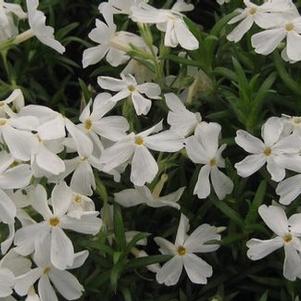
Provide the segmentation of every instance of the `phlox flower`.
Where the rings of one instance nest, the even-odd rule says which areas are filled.
[[[51,255],[50,254],[51,242],[47,239],[44,238],[40,243],[39,247],[42,251],[39,253],[34,253],[33,260],[36,266],[36,267],[21,275],[16,277],[14,289],[20,296],[24,296],[32,294],[32,288],[37,281],[38,283],[38,294],[41,300],[54,301],[58,301],[54,287],[66,300],[74,300],[80,298],[84,289],[77,279],[68,271],[57,269],[52,263],[50,259]],[[85,251],[76,253],[72,259],[73,263],[68,269],[74,269],[80,267],[85,261],[88,255],[88,251]]]
[[[293,281],[300,275],[301,259],[300,255],[301,247],[301,243],[300,239],[301,233],[301,214],[294,214],[288,220],[284,211],[281,207],[261,205],[257,211],[265,223],[277,236],[269,240],[253,239],[249,240],[247,243],[248,250],[247,255],[251,260],[258,260],[263,258],[278,249],[284,247],[285,257],[283,267],[283,274],[285,278]]]
[[[14,235],[14,230],[15,218],[17,214],[17,209],[16,205],[9,192],[10,190],[14,189],[23,188],[27,186],[30,182],[32,176],[32,172],[30,168],[30,165],[21,163],[13,166],[15,162],[13,157],[9,154],[4,151],[0,152],[0,221],[8,225],[9,229],[9,236],[5,240],[1,242],[1,252],[6,253],[12,242]]]
[[[0,141],[5,143],[13,157],[18,160],[26,161],[30,160],[32,152],[36,146],[35,136],[30,132],[34,130],[38,126],[38,121],[35,117],[29,116],[15,116],[10,118],[0,118]]]
[[[130,97],[134,106],[137,115],[147,115],[150,109],[152,104],[151,99],[160,99],[161,90],[159,85],[155,83],[149,83],[137,84],[135,77],[130,74],[125,75],[121,73],[121,79],[117,79],[110,77],[106,76],[102,76],[98,77],[98,83],[101,88],[117,92],[119,92],[110,99],[114,104],[121,100]]]
[[[158,29],[163,32],[165,32],[164,45],[168,47],[176,47],[178,44],[185,49],[189,50],[193,50],[198,49],[199,45],[198,41],[195,37],[190,31],[184,20],[184,15],[180,12],[185,12],[190,11],[194,8],[192,4],[188,4],[183,1],[185,0],[178,0],[171,9],[157,9],[149,5],[145,5],[137,6],[132,8],[132,13],[131,17],[133,21],[142,23],[151,24],[156,24]]]
[[[290,60],[293,62],[301,60],[301,18],[298,13],[299,16],[285,17],[279,22],[273,23],[273,19],[271,19],[271,23],[269,26],[265,26],[266,30],[260,32],[253,35],[251,39],[252,45],[255,49],[255,52],[260,54],[267,55],[271,53],[275,50],[282,40],[286,39],[286,46],[282,52],[282,56],[286,61]]]
[[[143,64],[137,60],[133,59],[131,59],[121,73],[125,75],[132,74],[130,75],[134,76],[138,83],[150,82],[151,81],[154,79],[154,73],[148,68]]]
[[[52,211],[48,205],[46,190],[41,185],[37,185],[36,189],[32,193],[32,207],[44,218],[41,222],[23,227],[16,232],[14,242],[16,246],[16,251],[20,254],[25,256],[34,252],[38,254],[42,252],[39,247],[41,240],[45,239],[50,241],[50,259],[52,264],[59,269],[65,269],[72,266],[74,262],[74,250],[72,242],[64,232],[63,229],[66,229],[85,234],[97,234],[100,229],[102,223],[101,219],[97,218],[99,213],[95,211],[88,211],[79,218],[81,219],[69,217],[67,213],[73,198],[73,193],[67,185],[63,182],[56,185],[52,192],[50,203],[52,207]]]
[[[5,192],[10,199],[13,203],[16,209],[15,219],[10,221],[8,224],[9,235],[5,240],[1,242],[1,251],[3,255],[8,251],[12,244],[14,240],[16,220],[20,222],[22,226],[29,225],[35,223],[35,222],[29,215],[25,210],[25,208],[30,206],[31,202],[29,196],[29,192],[32,188],[32,186],[28,186],[22,189],[14,190],[16,189],[5,190]],[[25,173],[22,175],[26,175]]]
[[[12,296],[14,286],[16,282],[16,277],[23,273],[26,273],[30,268],[31,264],[30,260],[23,257],[19,255],[12,250],[2,258],[0,262],[0,300],[6,301],[10,301],[15,300]]]
[[[0,3],[0,26],[1,30],[0,35],[0,41],[3,41],[11,38],[17,35],[18,33],[18,28],[15,24],[14,19],[14,15],[18,17],[20,19],[25,19],[27,15],[26,14],[23,10],[21,6],[18,4],[3,2],[5,1],[1,0]]]
[[[99,62],[105,57],[108,63],[114,67],[118,66],[127,62],[130,58],[126,53],[131,50],[130,44],[138,48],[145,48],[145,44],[139,36],[129,32],[121,31],[117,31],[117,27],[114,23],[113,18],[113,11],[111,6],[107,3],[103,3],[101,7],[101,11],[106,23],[103,22],[96,18],[96,26],[89,34],[89,38],[100,45],[86,49],[83,54],[83,60],[82,58],[83,67],[86,68],[87,66],[95,64]]]
[[[30,27],[30,33],[35,36],[44,44],[52,48],[61,54],[65,52],[65,47],[59,42],[55,39],[54,34],[54,29],[50,26],[46,26],[45,21],[46,23],[46,18],[44,13],[38,9],[39,4],[39,0],[26,0],[27,7],[28,13],[28,20]]]
[[[282,113],[281,119],[283,120],[284,124],[284,132],[288,135],[292,133],[301,136],[301,116],[291,116],[283,114]]]
[[[247,177],[253,174],[267,163],[267,169],[271,176],[272,180],[279,182],[285,177],[285,169],[296,171],[301,171],[301,158],[299,155],[299,151],[301,148],[301,139],[296,135],[283,136],[284,125],[282,119],[275,117],[270,117],[261,128],[261,134],[263,141],[242,130],[238,130],[234,141],[245,150],[251,154],[243,160],[235,165],[238,174],[243,177]]]
[[[98,135],[112,141],[116,141],[124,137],[129,129],[129,125],[125,117],[119,116],[109,116],[105,117],[104,115],[108,113],[115,105],[115,103],[109,100],[113,97],[108,93],[102,93],[97,95],[93,103],[93,109],[91,113],[91,102],[89,102],[82,112],[79,119],[80,120],[85,131],[90,135]]]
[[[78,156],[71,159],[65,160],[64,161],[66,168],[65,172],[59,175],[58,179],[51,178],[56,182],[61,180],[68,176],[68,175],[72,173],[70,182],[70,186],[75,192],[86,195],[92,195],[93,191],[96,187],[95,179],[93,171],[93,167],[100,170],[101,168],[100,163],[97,161],[100,160],[92,155],[87,156]]]
[[[193,133],[198,125],[200,125],[202,121],[202,118],[199,112],[195,113],[188,110],[178,96],[173,93],[164,94],[167,106],[170,110],[168,114],[167,121],[170,126],[170,130],[174,131],[181,136],[185,137]]]
[[[1,101],[0,102],[0,117],[12,116],[16,115],[15,114],[11,107],[11,106],[19,111],[23,106],[24,108],[24,97],[22,91],[19,89],[14,89],[14,91],[5,99]]]
[[[240,41],[245,34],[250,30],[254,23],[260,27],[265,28],[270,25],[272,20],[278,20],[281,18],[281,14],[285,12],[289,12],[293,9],[292,7],[293,5],[291,1],[285,0],[273,0],[267,1],[260,5],[255,4],[249,0],[244,0],[245,8],[243,9],[238,9],[239,14],[230,20],[227,24],[234,24],[240,22],[234,29],[227,37],[227,40],[236,42]]]
[[[106,3],[108,3],[112,6],[114,15],[115,14],[123,14],[130,15],[131,13],[131,9],[134,7],[138,7],[143,4],[148,2],[148,0],[110,0]],[[102,14],[102,7],[106,5],[105,3],[101,3],[99,6],[99,10]]]
[[[160,122],[149,129],[137,134],[131,133],[111,146],[105,149],[100,159],[100,163],[103,164],[103,172],[109,172],[113,169],[125,164],[131,163],[131,172],[130,179],[133,184],[137,186],[143,186],[146,182],[149,183],[154,179],[158,171],[158,165],[154,158],[148,149],[164,152],[178,152],[183,146],[183,139],[171,131],[165,131],[158,133],[156,133],[162,130],[162,122]]]
[[[218,228],[205,224],[199,226],[190,235],[186,235],[189,230],[189,221],[185,215],[181,214],[181,216],[177,232],[176,239],[174,244],[163,238],[159,237],[155,237],[154,240],[160,247],[159,251],[165,255],[172,255],[173,257],[163,265],[156,275],[156,279],[158,283],[167,285],[168,286],[174,285],[178,282],[184,266],[184,268],[191,282],[199,284],[207,284],[207,278],[212,277],[212,267],[206,262],[194,253],[206,253],[216,251],[219,247],[219,245],[214,243],[210,244],[208,242],[221,239],[221,237],[218,233]]]
[[[197,194],[198,198],[202,199],[209,196],[211,189],[209,179],[210,176],[214,190],[219,199],[224,199],[226,195],[232,192],[233,188],[233,183],[230,178],[220,171],[219,168],[225,168],[225,163],[222,157],[222,153],[226,146],[225,144],[219,147],[219,138],[221,131],[221,126],[216,123],[209,123],[203,122],[196,128],[194,136],[187,137],[185,143],[188,157],[195,163],[204,165],[199,172],[198,179],[194,189],[194,194]]]
[[[279,183],[276,189],[276,193],[280,196],[279,202],[284,205],[290,205],[292,201],[294,201],[301,193],[301,175],[299,174],[294,176],[293,176],[286,179]]]
[[[95,211],[95,205],[92,199],[82,194],[77,193],[73,191],[72,201],[67,211],[67,215],[73,218],[77,218],[80,219],[86,212],[90,212]]]
[[[38,134],[39,140],[46,141],[51,140],[53,141],[57,139],[65,138],[66,134],[66,129],[73,141],[76,149],[80,156],[84,157],[90,155],[93,151],[93,143],[89,137],[86,133],[67,118],[61,114],[47,107],[38,105],[28,105],[21,109],[20,114],[22,116],[33,116],[39,120],[39,125],[34,129]]]
[[[152,192],[150,190],[146,185],[141,187],[137,186],[133,189],[126,189],[120,192],[114,194],[115,200],[116,202],[125,207],[130,207],[142,204],[144,204],[151,207],[156,208],[167,206],[174,207],[172,208],[180,209],[180,205],[177,203],[181,197],[185,189],[185,187],[180,188],[174,192],[164,196],[160,196],[161,191],[163,187],[164,183],[167,179],[167,175],[162,175],[161,180],[157,184]]]

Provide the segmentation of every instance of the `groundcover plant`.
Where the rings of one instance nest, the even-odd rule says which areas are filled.
[[[283,0],[110,0],[106,1],[86,0],[0,0],[0,300],[53,301],[57,300],[150,301],[194,301],[267,300],[298,301],[301,297],[301,105],[301,1]]]

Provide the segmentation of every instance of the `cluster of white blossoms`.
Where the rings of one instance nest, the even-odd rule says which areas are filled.
[[[224,173],[226,164],[222,154],[227,145],[221,143],[222,128],[220,124],[203,120],[200,113],[188,110],[184,101],[175,93],[167,93],[158,83],[152,82],[153,78],[140,61],[131,56],[132,51],[143,54],[146,61],[158,63],[157,56],[158,49],[154,46],[148,33],[149,27],[154,24],[161,33],[163,46],[167,48],[181,47],[188,51],[198,49],[199,43],[187,24],[183,13],[194,9],[192,5],[179,0],[169,9],[157,9],[142,0],[111,0],[98,6],[103,21],[98,19],[88,37],[98,45],[84,50],[82,62],[84,68],[98,63],[105,58],[110,65],[115,67],[127,64],[118,77],[99,76],[96,81],[102,90],[86,104],[75,123],[62,114],[44,106],[36,105],[25,105],[22,91],[16,88],[8,98],[0,102],[0,222],[7,226],[8,236],[1,244],[2,259],[0,263],[0,299],[13,300],[12,294],[27,296],[27,301],[57,301],[56,292],[68,300],[79,299],[85,289],[68,270],[82,267],[88,256],[88,251],[76,249],[68,235],[69,231],[87,235],[108,234],[107,240],[112,244],[112,211],[114,207],[108,204],[102,215],[106,215],[104,223],[92,199],[97,183],[96,177],[107,176],[120,183],[129,171],[131,187],[115,193],[112,200],[125,208],[142,205],[154,208],[167,207],[171,210],[181,210],[181,199],[186,187],[181,187],[166,195],[160,195],[168,178],[166,169],[160,166],[162,157],[183,155],[193,162],[198,174],[193,193],[201,200],[213,195],[221,201],[232,192],[234,185],[230,177]],[[276,189],[281,205],[289,205],[301,192],[301,117],[282,116],[269,118],[262,127],[262,140],[238,129],[235,142],[251,155],[235,165],[239,177],[249,177],[265,165],[272,180],[279,183]],[[212,273],[212,267],[196,254],[216,251],[220,247],[221,233],[225,228],[202,224],[189,235],[189,219],[180,212],[180,220],[174,244],[162,237],[154,237],[160,253],[172,257],[166,263],[149,265],[148,269],[156,274],[157,283],[173,286],[179,281],[183,267],[192,283],[205,284]],[[240,24],[227,36],[230,41],[238,42],[254,23],[265,30],[252,36],[252,43],[257,53],[270,54],[283,39],[287,37],[287,45],[281,55],[290,61],[297,61],[301,59],[299,14],[290,0],[269,0],[259,6],[245,0],[246,8],[229,22]],[[262,205],[259,209],[259,214],[276,236],[269,240],[252,239],[247,243],[249,259],[256,260],[262,258],[280,247],[285,248],[284,276],[290,280],[301,278],[301,214],[295,214],[287,219],[283,208],[277,205],[268,206]],[[65,48],[54,37],[54,28],[45,25],[45,15],[38,9],[38,0],[27,0],[27,14],[19,5],[0,2],[0,40],[17,44],[35,36],[43,43],[63,54]],[[135,119],[148,118],[152,108],[159,102],[165,108],[166,116],[153,122],[149,128],[137,128],[124,116],[114,115],[121,106],[131,112]],[[129,19],[137,24],[143,34],[139,35],[125,31],[118,31],[114,18],[116,14],[128,15]],[[15,17],[22,19],[28,18],[30,29],[18,35]],[[149,256],[144,250],[135,249],[132,253],[137,257]],[[137,232],[128,230],[125,234],[128,243]],[[300,174],[285,179],[286,170]],[[143,241],[139,244],[145,246],[147,242]]]
[[[44,44],[54,49],[60,53],[65,53],[65,47],[59,42],[55,39],[54,34],[54,29],[50,26],[46,26],[46,17],[44,13],[38,9],[39,4],[39,0],[26,0],[27,12],[26,14],[22,8],[19,4],[8,3],[1,0],[0,3],[0,26],[1,30],[0,35],[0,41],[11,41],[16,44],[21,43],[35,36],[38,39]],[[18,26],[16,25],[15,16],[18,20],[23,19],[28,19],[29,29],[26,31],[19,34]]]
[[[1,164],[0,187],[0,222],[7,225],[9,235],[1,244],[1,252],[4,256],[1,261],[0,272],[1,277],[0,294],[1,299],[10,296],[14,291],[21,296],[28,296],[26,300],[57,300],[55,290],[68,300],[78,299],[83,292],[83,288],[76,278],[66,270],[80,267],[85,261],[88,255],[88,250],[76,252],[72,242],[64,230],[72,231],[83,234],[95,235],[101,230],[102,222],[93,202],[89,197],[91,182],[84,182],[88,175],[86,160],[93,156],[93,141],[81,130],[80,125],[76,125],[61,114],[43,106],[35,105],[24,106],[24,99],[21,90],[17,89],[6,99],[0,102],[0,123],[1,143],[0,160]],[[63,160],[60,155],[66,147],[71,158],[80,158],[76,165],[71,163],[75,159]],[[72,176],[69,186],[64,180],[71,172]],[[46,187],[40,184],[42,178],[47,179]],[[33,287],[38,282],[38,296]],[[51,196],[46,192],[51,190]]]
[[[283,268],[283,275],[290,280],[294,280],[301,277],[301,242],[300,238],[301,234],[301,214],[297,213],[287,219],[283,205],[288,205],[301,194],[301,158],[300,154],[301,144],[301,117],[284,115],[281,117],[271,117],[264,123],[261,129],[262,140],[242,130],[238,130],[235,139],[237,144],[250,154],[240,162],[235,165],[238,174],[243,177],[247,177],[255,173],[265,165],[268,172],[272,180],[278,183],[276,190],[276,194],[280,196],[278,205],[275,201],[272,206],[261,205],[258,210],[259,214],[265,223],[277,236],[269,240],[252,239],[247,242],[248,251],[247,255],[252,260],[258,260],[268,255],[279,248],[284,247],[285,257]],[[298,174],[285,179],[286,170],[292,171]]]
[[[228,24],[239,24],[227,35],[228,41],[239,42],[248,31],[255,25],[262,30],[261,31],[252,35],[251,39],[251,43],[254,48],[256,53],[264,55],[269,55],[278,47],[282,48],[281,56],[286,61],[293,63],[301,60],[301,17],[295,5],[292,0],[263,0],[261,4],[259,5],[249,0],[243,0],[245,7],[242,9],[236,9],[237,15],[230,20]],[[218,1],[219,4],[223,4],[230,1]]]

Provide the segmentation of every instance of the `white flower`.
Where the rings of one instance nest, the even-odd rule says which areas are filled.
[[[281,119],[283,120],[284,124],[284,132],[288,135],[292,133],[301,136],[301,116],[291,116],[283,114],[282,115]]]
[[[11,244],[13,240],[14,234],[14,228],[15,218],[17,214],[17,210],[16,205],[14,201],[9,193],[10,190],[15,189],[22,188],[26,187],[29,183],[32,176],[32,172],[29,165],[20,163],[12,167],[15,162],[11,155],[3,151],[0,154],[0,221],[8,225],[9,231],[9,235],[5,240],[1,242],[1,251],[3,254],[6,253]]]
[[[142,204],[146,204],[146,205],[151,207],[156,208],[167,206],[174,207],[172,208],[180,209],[180,205],[177,203],[181,197],[185,189],[185,187],[180,188],[174,192],[164,196],[160,196],[161,191],[163,187],[164,183],[167,179],[167,175],[162,175],[161,180],[157,184],[152,193],[146,185],[141,187],[137,186],[133,189],[126,189],[118,193],[114,193],[115,201],[125,207],[130,207]]]
[[[112,96],[108,93],[102,93],[97,95],[93,103],[93,111],[90,110],[91,104],[90,101],[81,114],[79,119],[81,122],[85,131],[91,135],[95,134],[113,141],[116,141],[120,139],[125,136],[129,128],[129,124],[125,118],[120,116],[112,116],[104,117],[105,113],[106,114],[114,107],[115,103],[110,100]]]
[[[14,275],[9,269],[5,268],[0,268],[0,284],[1,282],[0,289],[0,298],[8,297],[9,296],[13,293],[13,289],[15,282],[15,277]]]
[[[240,41],[247,31],[248,32],[254,23],[260,27],[265,28],[271,24],[271,22],[277,22],[282,17],[282,13],[288,11],[289,13],[292,9],[292,2],[285,0],[275,0],[267,1],[261,5],[257,5],[248,0],[243,0],[246,7],[245,9],[238,9],[239,14],[230,20],[227,24],[232,24],[240,22],[235,28],[227,37],[228,40],[236,42]]]
[[[21,275],[16,278],[16,283],[14,287],[15,291],[21,296],[25,296],[32,293],[32,288],[35,283],[38,282],[38,293],[41,300],[48,300],[54,301],[58,300],[54,288],[67,300],[74,300],[80,298],[84,290],[82,286],[75,277],[69,272],[58,269],[52,264],[50,259],[51,255],[50,254],[51,242],[46,239],[42,239],[39,246],[42,252],[34,254],[33,259],[36,267]],[[74,269],[80,267],[85,261],[88,255],[88,251],[85,251],[74,254],[72,260],[73,264],[68,269]]]
[[[267,163],[267,169],[271,176],[272,180],[279,182],[285,177],[285,169],[296,171],[301,171],[301,158],[298,153],[301,148],[301,141],[300,137],[295,135],[283,136],[283,131],[284,127],[283,122],[280,118],[272,117],[266,121],[261,130],[261,134],[263,141],[242,130],[238,130],[235,140],[238,145],[251,154],[243,160],[235,165],[238,174],[243,177],[248,177],[254,173]]]
[[[35,126],[33,130],[37,131],[39,135],[39,139],[48,141],[49,140],[54,140],[64,138],[67,130],[73,140],[74,146],[79,155],[83,157],[87,157],[91,155],[93,151],[93,143],[86,133],[67,118],[61,114],[47,107],[38,105],[28,105],[21,109],[20,114],[23,117],[34,117],[39,120],[39,124]]]
[[[298,197],[301,193],[301,175],[299,174],[286,179],[278,184],[277,189],[276,187],[276,192],[280,197],[279,202],[284,205],[290,205],[290,203]]]
[[[115,103],[125,98],[130,97],[134,106],[137,115],[147,115],[151,107],[152,103],[150,99],[160,99],[161,90],[158,84],[153,83],[149,83],[137,84],[135,77],[129,74],[125,75],[121,73],[121,79],[117,79],[110,77],[106,76],[102,76],[98,77],[98,83],[101,88],[117,92],[110,100]],[[144,93],[147,97],[143,96]]]
[[[173,93],[169,93],[164,95],[165,97],[166,103],[170,111],[169,111],[167,119],[168,124],[172,127],[169,128],[181,136],[185,137],[193,133],[198,125],[200,125],[202,121],[202,118],[199,112],[194,113],[186,109],[186,108],[182,101]]]
[[[212,267],[202,259],[193,253],[204,253],[216,251],[220,246],[216,244],[208,244],[207,242],[214,240],[220,240],[221,236],[218,234],[218,228],[205,224],[198,226],[188,237],[187,233],[189,229],[189,221],[185,215],[181,214],[181,217],[177,233],[176,239],[174,244],[161,237],[154,238],[155,241],[160,247],[159,251],[165,255],[173,255],[172,259],[166,262],[157,273],[156,278],[157,282],[161,284],[163,283],[168,286],[175,285],[178,281],[184,267],[191,282],[199,284],[207,284],[207,278],[212,276]]]
[[[285,18],[278,24],[266,27],[264,27],[269,29],[263,31],[259,33],[254,34],[251,39],[252,45],[255,49],[255,52],[260,54],[267,55],[271,53],[275,50],[282,40],[286,39],[286,46],[282,53],[285,60],[287,59],[293,61],[297,61],[301,60],[301,18],[298,13],[298,17],[289,18]]]
[[[65,52],[65,47],[59,42],[55,39],[54,34],[54,29],[50,26],[46,26],[45,21],[46,23],[46,19],[45,14],[37,9],[39,5],[39,0],[26,0],[28,12],[28,20],[30,27],[30,29],[34,36],[35,36],[44,44],[54,49],[61,54]]]
[[[131,50],[130,44],[140,48],[145,48],[145,44],[141,38],[133,33],[122,31],[116,32],[117,28],[113,20],[113,14],[112,7],[107,3],[102,3],[102,12],[106,23],[103,22],[96,18],[96,26],[89,34],[89,38],[100,45],[93,47],[89,48],[84,51],[82,61],[84,69],[85,68],[90,65],[96,64],[100,61],[106,56],[106,59],[109,64],[115,67],[127,62],[130,58],[126,53]]]
[[[16,281],[15,282],[16,277],[23,273],[27,272],[30,268],[31,264],[30,260],[27,259],[17,254],[12,250],[3,257],[0,262],[0,300],[11,300],[9,299],[4,299],[9,296],[13,293],[13,289]]]
[[[22,92],[20,89],[16,89],[10,94],[9,98],[8,96],[5,100],[0,101],[0,117],[6,117],[7,115],[12,117],[13,116],[16,114],[12,111],[12,108],[8,105],[11,105],[19,111],[23,106],[24,108],[24,97]]]
[[[72,201],[67,211],[67,215],[69,215],[71,217],[80,219],[83,214],[84,216],[85,212],[90,212],[95,211],[95,205],[92,199],[82,194],[77,193],[73,192]]]
[[[133,21],[138,22],[144,23],[157,24],[157,28],[161,31],[165,33],[164,45],[168,47],[175,47],[179,44],[185,49],[190,50],[194,50],[199,48],[199,42],[195,37],[190,31],[184,20],[184,16],[181,12],[189,11],[193,9],[193,5],[184,3],[184,0],[178,0],[171,9],[157,9],[149,5],[137,6],[132,8],[132,13],[131,17]]]
[[[113,169],[125,163],[131,163],[131,174],[130,178],[132,183],[138,186],[143,186],[146,182],[149,183],[154,179],[158,171],[158,165],[149,150],[150,149],[163,152],[178,152],[183,146],[183,140],[176,134],[170,131],[165,131],[157,134],[153,134],[162,130],[162,121],[151,128],[137,134],[131,133],[127,136],[104,150],[99,162],[104,165],[102,170],[105,172],[109,172]]]
[[[20,5],[18,4],[11,3],[7,3],[2,0],[0,2],[0,29],[1,27],[0,36],[0,41],[3,41],[11,38],[17,35],[18,33],[18,28],[15,24],[14,19],[14,15],[18,17],[19,19],[23,19],[27,16]]]
[[[38,247],[42,239],[47,239],[51,242],[50,251],[50,259],[52,264],[57,268],[64,269],[73,265],[74,257],[74,250],[72,242],[64,232],[63,229],[73,230],[80,233],[96,235],[100,229],[102,223],[101,219],[97,218],[98,212],[94,211],[88,212],[82,215],[80,219],[69,217],[67,213],[73,198],[73,193],[64,182],[56,185],[52,192],[50,203],[53,206],[51,211],[48,205],[46,190],[39,184],[32,193],[32,206],[37,212],[41,214],[44,220],[39,223],[37,223],[23,227],[16,232],[14,242],[17,247],[16,250],[19,254],[26,256],[34,251],[39,254],[42,251]]]
[[[27,116],[21,117],[17,116],[16,117],[6,118],[0,118],[0,141],[6,143],[9,150],[15,159],[26,161],[30,160],[32,153],[36,146],[35,136],[29,131],[35,130],[39,121],[35,117]]]
[[[121,74],[127,75],[129,74],[133,75],[136,79],[138,83],[150,82],[151,81],[154,79],[154,73],[142,63],[137,60],[133,59],[131,59],[126,66],[122,71]]]
[[[194,190],[194,194],[197,194],[200,199],[208,197],[211,190],[209,179],[210,175],[213,187],[219,199],[223,199],[228,194],[232,192],[233,188],[233,183],[229,177],[222,173],[219,168],[225,168],[225,162],[221,155],[226,146],[225,144],[219,147],[219,138],[221,131],[221,126],[216,123],[209,123],[203,122],[195,129],[195,135],[187,138],[185,143],[188,157],[195,163],[200,164],[204,164],[199,173],[198,179]]]
[[[93,191],[96,187],[95,179],[92,166],[100,171],[102,167],[99,162],[99,158],[94,157],[92,154],[88,156],[78,156],[72,159],[64,160],[65,165],[66,169],[64,173],[60,174],[58,178],[52,178],[53,182],[57,182],[62,180],[72,173],[71,181],[70,182],[70,186],[72,190],[78,193],[86,195],[93,195]]]
[[[130,15],[131,13],[131,9],[134,7],[138,7],[143,4],[148,2],[148,0],[109,0],[108,3],[112,6],[114,15],[115,14],[125,14]],[[103,6],[107,5],[105,4],[107,3],[101,3],[99,6],[99,10],[102,14],[103,12]]]
[[[295,280],[298,275],[300,275],[301,260],[300,256],[301,248],[301,242],[299,238],[301,235],[301,214],[294,214],[288,220],[284,211],[281,207],[261,205],[258,210],[259,214],[265,223],[277,236],[268,240],[252,239],[247,242],[247,246],[249,249],[247,253],[248,257],[252,260],[258,260],[268,255],[278,249],[284,247],[285,257],[283,268],[283,276],[290,280]]]

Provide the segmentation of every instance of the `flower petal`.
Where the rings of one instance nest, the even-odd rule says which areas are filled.
[[[143,186],[146,182],[150,184],[155,177],[158,171],[158,167],[157,163],[150,152],[149,151],[145,146],[136,146],[132,161],[131,172],[131,174],[130,179],[132,183],[138,186]]]
[[[211,174],[210,172],[212,184],[215,191],[219,199],[220,200],[224,199],[226,195],[230,194],[232,191],[234,187],[234,185],[231,179],[223,173],[216,167],[216,166],[211,169]]]
[[[258,210],[258,212],[261,217],[267,226],[276,234],[281,237],[288,233],[288,223],[286,215],[284,211],[281,207],[270,205],[272,206],[261,205]]]
[[[156,275],[156,279],[159,284],[164,284],[168,286],[170,286],[175,285],[178,281],[181,275],[183,267],[183,262],[181,257],[179,256],[174,256],[171,260],[167,261],[161,268]]]
[[[249,249],[247,252],[247,256],[252,260],[257,260],[261,259],[265,257],[276,250],[282,247],[283,245],[283,239],[280,237],[275,237],[275,238],[268,240],[252,239],[248,241],[246,245]]]
[[[184,266],[185,269],[191,282],[199,284],[206,284],[207,282],[207,278],[212,276],[213,270],[212,272],[212,267],[206,262],[202,259],[194,254],[188,254],[185,256],[183,256]]]
[[[52,227],[51,238],[51,253],[50,255],[52,264],[59,269],[65,269],[68,267],[72,266],[74,258],[74,249],[71,241],[64,232],[61,228],[57,227],[53,228]]]
[[[236,133],[235,142],[247,152],[257,154],[263,152],[264,148],[264,146],[263,142],[259,139],[255,137],[247,132],[242,130],[238,130]]]

